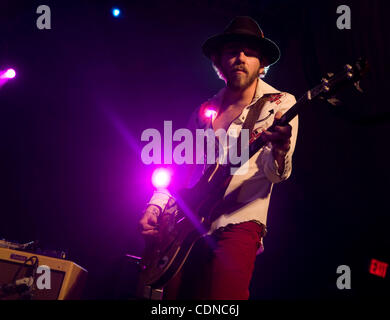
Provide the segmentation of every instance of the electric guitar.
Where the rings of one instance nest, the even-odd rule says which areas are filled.
[[[210,166],[195,186],[190,189],[183,189],[172,195],[176,200],[170,200],[158,219],[159,235],[147,240],[144,254],[140,263],[141,267],[138,289],[138,297],[143,298],[150,298],[150,290],[163,288],[169,280],[173,278],[183,265],[196,241],[201,237],[206,234],[213,220],[213,211],[221,200],[232,178],[230,163],[220,165],[217,161],[214,165]],[[345,65],[344,70],[336,74],[328,74],[319,85],[308,91],[278,120],[266,130],[273,132],[275,125],[286,125],[294,118],[307,106],[317,99],[325,99],[333,105],[337,105],[338,101],[333,95],[347,85],[353,83],[360,92],[359,81],[368,69],[367,62],[361,59],[352,65]],[[251,138],[248,145],[250,158],[268,142],[259,134]]]

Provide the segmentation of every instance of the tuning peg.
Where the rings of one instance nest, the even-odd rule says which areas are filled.
[[[347,64],[343,67],[347,70],[352,70],[353,68],[351,65]]]
[[[327,73],[326,74],[325,76],[321,78],[322,83],[328,83],[329,79],[333,77],[334,75],[334,73],[329,73],[331,72]]]
[[[325,75],[329,78],[330,78],[334,76],[334,73],[330,72],[329,72]]]
[[[357,90],[362,93],[363,93],[363,91],[360,86],[360,81],[356,81],[355,83],[354,81],[354,85]]]

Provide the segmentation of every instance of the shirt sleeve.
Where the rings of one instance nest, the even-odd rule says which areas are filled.
[[[161,211],[160,212],[165,208],[171,196],[168,190],[166,189],[158,189],[154,190],[153,194],[147,205],[154,205],[160,208]]]
[[[292,170],[292,156],[295,149],[296,142],[297,138],[298,128],[298,115],[293,120],[289,121],[292,128],[291,143],[290,148],[285,157],[284,162],[284,170],[281,175],[278,170],[278,165],[276,160],[274,159],[272,151],[272,144],[268,143],[264,148],[260,156],[263,166],[266,177],[273,183],[277,183],[282,181],[288,179],[291,174]],[[296,100],[294,96],[290,94],[286,94],[278,110],[276,111],[281,111],[283,114],[290,108],[295,104]]]

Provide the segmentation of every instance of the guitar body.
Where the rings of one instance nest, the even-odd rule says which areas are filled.
[[[140,277],[144,285],[153,288],[161,288],[166,285],[169,280],[172,279],[181,268],[188,256],[195,242],[202,236],[193,226],[188,219],[184,219],[172,229],[171,232],[164,232],[162,227],[161,234],[165,234],[165,237],[159,236],[154,239],[148,240],[142,262],[142,269]],[[165,219],[169,220],[174,217],[168,217]],[[169,231],[171,227],[166,226]]]
[[[232,176],[226,173],[227,168],[217,164],[209,168],[199,181],[193,188],[180,190],[176,196],[176,201],[170,201],[161,215],[158,220],[159,235],[155,237],[146,239],[145,250],[141,263],[141,271],[139,281],[140,290],[145,286],[154,289],[161,288],[166,285],[168,281],[174,277],[183,265],[196,241],[206,234],[209,229],[211,213],[220,202],[230,181]]]

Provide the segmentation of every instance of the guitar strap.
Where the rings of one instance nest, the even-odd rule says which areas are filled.
[[[249,138],[253,130],[255,124],[258,119],[258,118],[265,103],[269,97],[269,95],[265,94],[253,105],[251,106],[246,119],[242,127],[242,129],[249,129]]]
[[[242,126],[242,129],[249,129],[249,140],[254,127],[254,126],[258,119],[260,115],[262,109],[265,103],[269,98],[269,94],[265,94],[252,105]],[[213,213],[210,217],[210,221],[214,221],[220,214],[224,213],[226,208],[235,208],[237,205],[241,207],[241,204],[236,202],[235,197],[231,198],[225,198],[222,204],[216,206]],[[238,156],[241,157],[241,131],[236,143],[236,151]],[[265,234],[265,226],[260,223],[263,227],[262,236],[266,235]]]
[[[255,124],[258,119],[262,109],[269,96],[268,94],[264,94],[261,98],[257,100],[255,104],[251,106],[246,118],[242,126],[242,129],[248,129],[249,131],[249,140],[250,138]],[[241,131],[237,141],[237,153],[240,157],[241,148]]]

